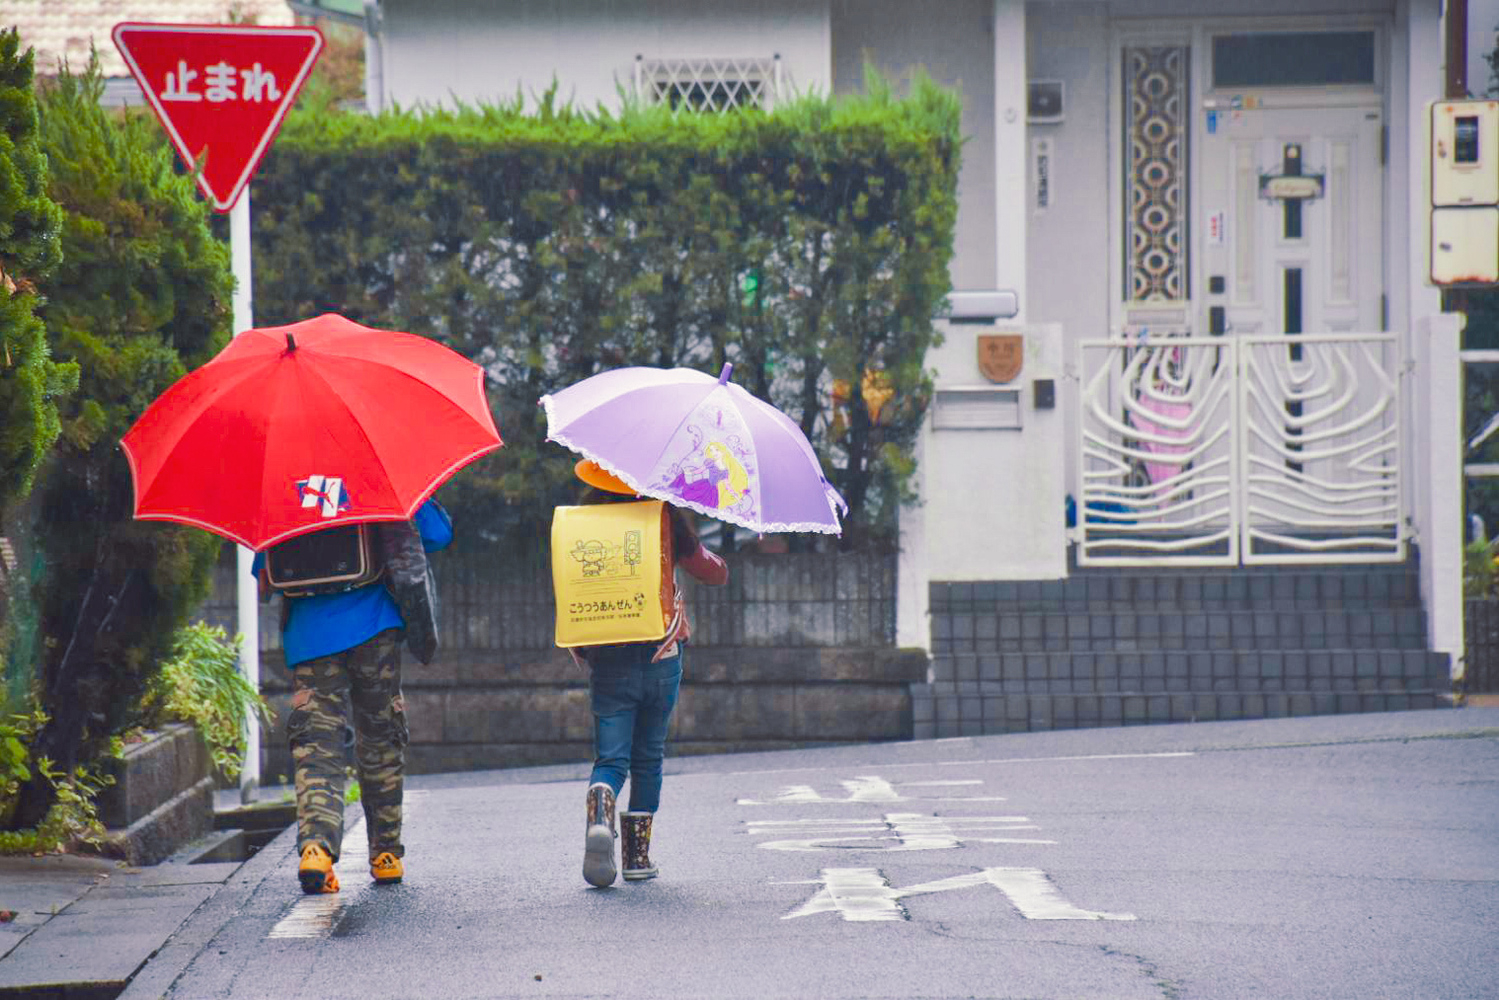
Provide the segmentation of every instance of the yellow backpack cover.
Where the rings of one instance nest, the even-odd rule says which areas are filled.
[[[555,642],[560,648],[659,640],[666,636],[675,608],[675,580],[669,516],[665,502],[652,500],[555,508],[551,534],[551,556],[556,612]]]

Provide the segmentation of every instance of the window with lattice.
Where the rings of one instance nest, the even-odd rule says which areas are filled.
[[[669,104],[672,108],[689,107],[701,110],[723,111],[733,108],[759,108],[769,111],[780,83],[780,60],[778,56],[764,59],[745,58],[729,59],[674,59],[652,60],[636,57],[636,91],[651,102]]]

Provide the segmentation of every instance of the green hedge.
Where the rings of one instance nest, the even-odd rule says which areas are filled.
[[[626,365],[687,366],[713,372],[728,359],[740,384],[776,404],[801,424],[851,506],[844,546],[892,543],[899,501],[911,499],[912,449],[931,391],[924,355],[936,336],[932,320],[948,290],[960,148],[958,97],[922,78],[902,97],[873,75],[865,95],[849,98],[801,97],[763,112],[702,113],[628,104],[619,114],[557,106],[549,96],[533,114],[514,104],[365,116],[310,102],[291,115],[253,185],[256,322],[268,326],[333,310],[370,325],[430,335],[487,366],[492,403],[508,446],[457,480],[445,496],[459,515],[497,539],[517,529],[530,536],[577,490],[561,448],[546,443],[538,397],[608,368]],[[866,385],[894,390],[891,401],[876,409],[862,402]]]

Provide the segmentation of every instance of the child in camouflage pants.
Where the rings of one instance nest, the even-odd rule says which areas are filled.
[[[408,733],[401,690],[401,656],[413,628],[386,584],[378,581],[346,591],[283,598],[282,648],[293,675],[293,699],[287,729],[293,760],[298,815],[298,878],[305,893],[328,893],[340,891],[334,867],[342,847],[345,743],[348,718],[344,696],[352,702],[357,767],[367,828],[370,874],[377,884],[400,883],[405,876],[402,819],[404,756]],[[411,520],[425,553],[445,548],[453,539],[452,522],[437,500],[428,499]],[[424,663],[436,649],[417,644],[412,652]],[[397,570],[397,563],[386,562],[387,579]],[[436,639],[434,632],[418,628],[414,634]],[[265,560],[260,553],[253,568],[260,574]]]
[[[336,861],[340,853],[343,831],[345,734],[347,722],[345,692],[352,704],[356,760],[371,859],[386,851],[402,858],[404,851],[401,840],[404,756],[408,733],[401,690],[401,630],[389,629],[346,651],[300,663],[294,668],[292,710],[287,724],[295,775],[299,853],[310,844],[321,844]]]

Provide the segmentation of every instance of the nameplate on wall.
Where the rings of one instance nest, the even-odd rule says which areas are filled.
[[[1006,334],[981,334],[976,337],[977,353],[977,365],[981,374],[991,382],[1002,384],[1013,382],[1023,368],[1025,347],[1023,334],[1010,333]]]
[[[1017,389],[976,387],[941,389],[935,392],[932,407],[934,430],[1018,430],[1022,428],[1021,390]]]

